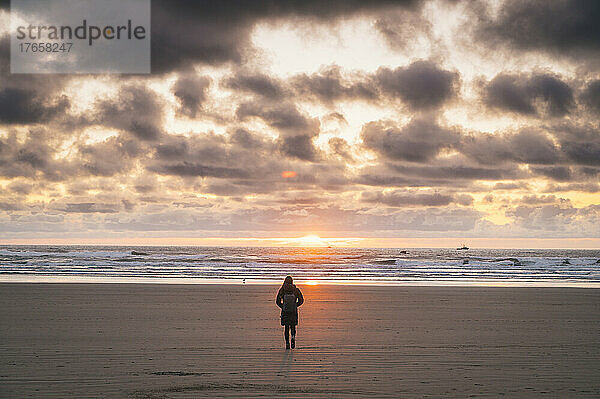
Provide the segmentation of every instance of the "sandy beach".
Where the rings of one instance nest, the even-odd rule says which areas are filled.
[[[600,396],[600,291],[595,289],[547,288],[316,286],[300,286],[307,301],[301,308],[297,350],[285,350],[274,299],[278,286],[266,285],[76,284],[0,284],[0,398],[91,398],[304,397],[404,397],[408,398],[523,397],[591,398]]]

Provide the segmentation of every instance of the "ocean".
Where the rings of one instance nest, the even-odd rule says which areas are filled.
[[[347,248],[180,247],[174,246],[131,247],[118,246],[0,246],[0,281],[65,281],[162,282],[193,283],[212,282],[235,283],[257,283],[280,282],[288,274],[301,283],[342,283],[404,285],[536,285],[600,287],[600,250],[514,249],[473,249],[391,248],[387,249]]]

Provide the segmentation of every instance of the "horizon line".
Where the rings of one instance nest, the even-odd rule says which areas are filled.
[[[404,249],[413,248],[456,248],[465,244],[472,249],[600,249],[600,238],[555,238],[499,237],[491,238],[477,237],[414,237],[410,238],[404,237],[393,238],[389,237],[319,237],[323,243],[302,245],[299,237],[235,237],[144,237],[50,238],[17,238],[5,240],[0,240],[0,246],[54,245],[61,246],[77,245],[94,246],[185,246],[208,247],[252,247],[295,248],[396,248]]]

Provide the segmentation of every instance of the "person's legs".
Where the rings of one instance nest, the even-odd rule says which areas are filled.
[[[295,348],[295,343],[296,327],[295,325],[291,325],[291,348]]]
[[[284,330],[284,335],[286,343],[286,349],[289,349],[290,347],[289,338],[290,326],[286,324]]]

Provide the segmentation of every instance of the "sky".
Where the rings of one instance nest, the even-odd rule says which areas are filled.
[[[10,11],[6,0],[0,1],[0,243],[52,243],[190,245],[293,245],[312,242],[344,246],[451,247],[464,243],[484,247],[600,247],[600,3],[591,1],[312,1],[152,1],[152,73],[148,75],[10,75],[9,42]]]

